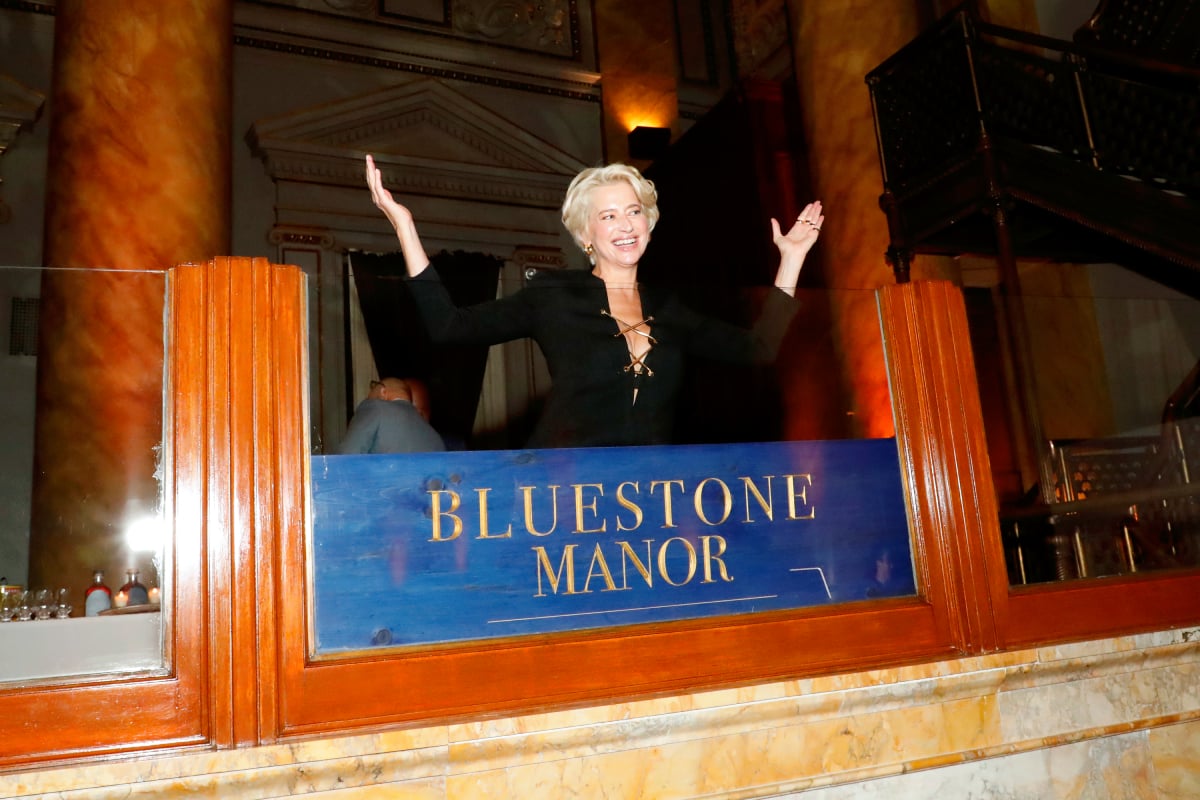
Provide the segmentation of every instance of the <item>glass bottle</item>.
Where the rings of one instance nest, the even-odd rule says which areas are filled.
[[[129,569],[127,572],[127,582],[119,589],[127,596],[127,606],[145,605],[149,603],[148,589],[138,580],[139,575],[139,571],[135,569]]]
[[[112,605],[112,592],[104,583],[102,570],[95,570],[93,577],[93,582],[85,592],[85,616],[96,616],[102,611],[109,609]]]

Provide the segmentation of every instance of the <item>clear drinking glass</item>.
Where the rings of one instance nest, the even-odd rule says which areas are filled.
[[[0,599],[0,622],[9,622],[13,620],[16,614],[19,601],[19,592],[13,592],[5,591]]]
[[[37,620],[48,620],[51,616],[53,606],[55,605],[53,593],[48,589],[43,588],[36,591],[34,603],[34,618]]]
[[[69,602],[69,591],[66,587],[58,589],[56,603],[53,609],[54,617],[58,619],[64,619],[69,618],[72,610],[72,606]]]
[[[19,621],[27,621],[32,619],[34,609],[33,606],[34,601],[33,597],[33,593],[28,590],[23,590],[18,596],[16,603],[16,613],[15,618]]]

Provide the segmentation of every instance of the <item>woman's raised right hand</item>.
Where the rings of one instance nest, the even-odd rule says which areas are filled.
[[[391,192],[383,186],[381,170],[376,166],[372,156],[366,155],[366,179],[374,203],[384,214],[395,230],[405,258],[406,268],[410,276],[417,276],[427,267],[429,262],[420,241],[412,215],[408,208],[396,201]]]
[[[403,227],[409,227],[413,225],[413,218],[408,208],[396,201],[391,192],[383,186],[381,170],[377,167],[371,155],[366,155],[366,179],[374,203],[385,215],[394,228],[400,233]]]

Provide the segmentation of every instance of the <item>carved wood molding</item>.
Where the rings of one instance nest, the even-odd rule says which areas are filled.
[[[959,289],[947,281],[920,281],[883,287],[878,293],[901,464],[911,511],[919,582],[934,607],[945,615],[940,622],[963,652],[987,652],[1002,648],[1006,617],[1007,578],[999,528],[999,511],[995,495],[964,301]]]

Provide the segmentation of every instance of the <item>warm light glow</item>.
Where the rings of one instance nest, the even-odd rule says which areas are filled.
[[[125,530],[125,536],[126,544],[132,552],[159,552],[163,539],[163,521],[157,516],[145,516],[134,519],[127,524]]]
[[[663,117],[658,117],[646,115],[642,112],[631,112],[630,114],[621,116],[621,123],[627,132],[632,132],[636,127],[666,128],[670,128],[670,120]]]
[[[662,128],[669,127],[665,121],[640,118],[625,126],[630,132],[636,128]]]

